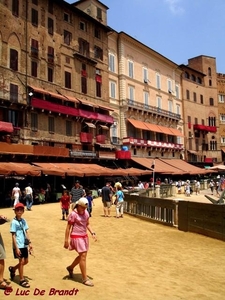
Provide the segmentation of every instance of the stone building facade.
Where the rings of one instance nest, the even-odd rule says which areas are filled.
[[[111,106],[114,110],[114,120],[116,120],[117,130],[115,132],[120,138],[122,146],[128,146],[131,157],[143,157],[180,158],[183,152],[183,117],[181,77],[182,71],[179,66],[155,51],[123,32],[115,32],[109,35],[109,93]],[[124,155],[123,150],[119,155]]]

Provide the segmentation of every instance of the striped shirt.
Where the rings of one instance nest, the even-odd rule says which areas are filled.
[[[78,188],[73,187],[71,190],[70,194],[72,195],[72,202],[74,203],[80,199],[84,194],[83,188],[80,187]]]

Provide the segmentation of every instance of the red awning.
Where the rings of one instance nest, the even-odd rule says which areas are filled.
[[[208,126],[200,124],[194,124],[193,126],[194,130],[198,130],[203,131],[215,133],[217,130],[216,126]]]
[[[1,131],[11,133],[14,131],[12,123],[0,121],[0,132],[3,132]]]
[[[40,99],[34,98],[32,98],[31,105],[36,108],[42,109],[50,111],[64,114],[69,115],[75,116],[79,116],[79,113],[78,109],[52,103],[48,101]]]

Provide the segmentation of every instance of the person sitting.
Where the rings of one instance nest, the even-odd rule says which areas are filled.
[[[44,204],[45,200],[45,195],[46,193],[44,189],[42,188],[41,188],[39,193],[38,196],[38,200],[40,204]]]

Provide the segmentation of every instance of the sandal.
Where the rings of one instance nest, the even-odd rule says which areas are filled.
[[[83,281],[83,283],[84,285],[93,287],[95,285],[92,283],[93,282],[89,280],[91,279],[87,279]]]
[[[24,279],[20,281],[20,286],[21,286],[25,288],[30,288],[30,286],[28,282]]]
[[[3,281],[0,282],[0,289],[6,290],[7,289],[11,288],[11,286],[7,284],[7,282],[3,280]]]
[[[69,274],[69,277],[72,278],[73,278],[73,269],[72,269],[69,267],[66,268]]]
[[[13,280],[15,276],[15,272],[13,267],[11,265],[8,269],[10,273],[10,277],[12,281]]]

